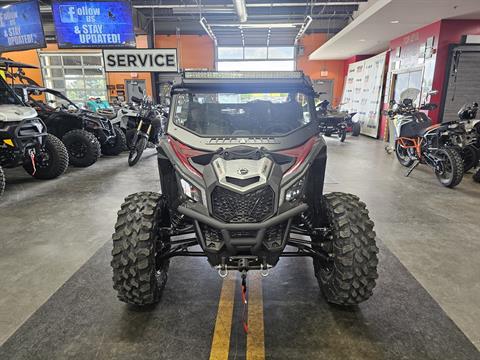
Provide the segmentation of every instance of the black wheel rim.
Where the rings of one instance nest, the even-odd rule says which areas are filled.
[[[397,148],[396,151],[398,155],[399,158],[404,162],[406,162],[410,160],[410,155],[409,157],[408,149],[404,148],[399,144],[397,144]]]
[[[85,157],[87,152],[87,146],[83,142],[77,141],[72,143],[71,143],[69,147],[69,155],[70,155],[75,158],[80,159]]]
[[[320,249],[326,254],[327,258],[323,260],[319,260],[321,265],[319,273],[320,277],[323,282],[327,282],[333,274],[334,270],[334,266],[333,245],[333,240],[329,240],[322,242]]]
[[[444,182],[449,182],[452,180],[453,176],[453,167],[452,162],[448,155],[444,154],[443,153],[443,158],[439,164],[439,168],[437,172],[437,174],[441,180],[446,181]]]

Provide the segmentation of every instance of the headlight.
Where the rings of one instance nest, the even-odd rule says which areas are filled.
[[[201,193],[199,189],[187,181],[183,179],[180,180],[180,181],[184,195],[188,198],[196,202],[201,202]]]
[[[302,196],[303,192],[304,182],[305,182],[303,177],[286,190],[285,199],[288,202],[292,202],[296,201]]]

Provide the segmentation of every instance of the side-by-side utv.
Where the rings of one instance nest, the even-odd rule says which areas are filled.
[[[19,95],[23,96],[26,102],[35,109],[48,128],[48,132],[62,139],[68,151],[71,165],[79,167],[87,167],[95,163],[101,154],[108,155],[118,155],[123,151],[126,145],[125,134],[118,128],[113,126],[109,119],[91,111],[82,109],[62,93],[56,90],[32,85],[15,85],[15,89]]]
[[[324,193],[324,179],[327,156],[327,147],[321,135],[314,102],[315,95],[310,80],[300,72],[186,72],[173,83],[168,124],[157,148],[162,193],[140,192],[128,196],[121,207],[113,236],[112,266],[114,287],[120,300],[131,304],[144,305],[158,302],[166,283],[170,258],[178,256],[204,256],[222,277],[229,271],[240,271],[243,278],[248,271],[259,270],[266,274],[283,257],[312,257],[314,272],[323,294],[329,302],[344,305],[354,305],[371,297],[377,276],[377,248],[373,223],[370,219],[365,205],[357,196],[341,192]],[[191,249],[200,244],[201,252]]]
[[[15,93],[0,75],[0,168],[11,168],[21,166],[33,177],[39,179],[53,179],[63,174],[68,166],[68,154],[66,148],[59,139],[52,135],[48,134],[45,124],[38,116],[35,110],[27,106]],[[0,196],[5,186],[5,177],[3,171],[0,169]]]

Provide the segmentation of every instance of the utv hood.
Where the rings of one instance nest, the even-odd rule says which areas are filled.
[[[0,105],[0,122],[17,122],[21,121],[25,119],[29,119],[37,117],[37,112],[32,108],[26,106],[16,105]]]

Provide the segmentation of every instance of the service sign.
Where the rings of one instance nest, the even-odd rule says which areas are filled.
[[[46,46],[42,23],[39,8],[38,2],[35,0],[4,5],[0,7],[0,52],[4,52],[30,49],[43,48]]]
[[[103,52],[105,71],[110,72],[178,72],[177,52],[176,49],[127,49],[123,50],[104,50]]]
[[[89,2],[69,1],[52,1],[52,8],[57,40],[59,48],[133,48],[136,46],[131,7],[129,1],[93,1]]]

